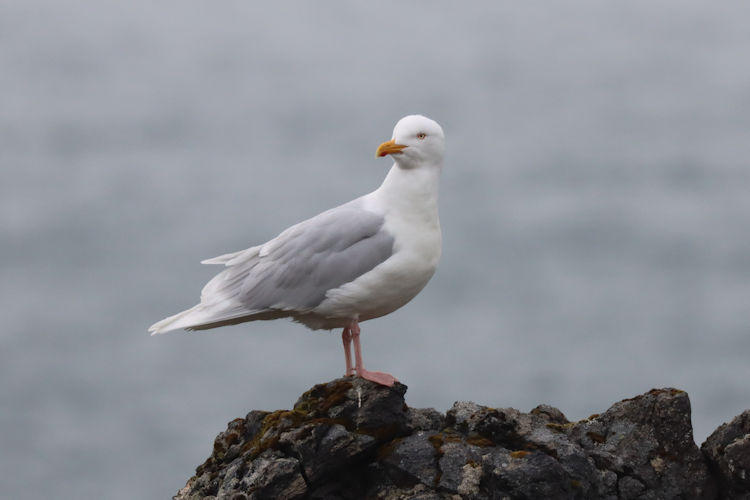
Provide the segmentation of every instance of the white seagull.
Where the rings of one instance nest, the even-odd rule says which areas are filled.
[[[410,115],[401,119],[394,128],[392,139],[380,145],[375,153],[377,157],[392,155],[394,163],[381,186],[374,191],[288,228],[275,238],[263,244],[203,261],[204,264],[220,264],[226,267],[203,288],[199,305],[155,323],[149,329],[152,335],[180,329],[201,330],[250,321],[288,317],[313,329],[341,328],[346,360],[346,376],[355,375],[390,387],[397,379],[390,374],[365,370],[361,355],[359,323],[391,313],[406,304],[422,290],[435,272],[441,253],[441,233],[438,214],[438,191],[444,153],[444,133],[439,123],[420,115]],[[351,356],[352,342],[354,346],[354,367]]]

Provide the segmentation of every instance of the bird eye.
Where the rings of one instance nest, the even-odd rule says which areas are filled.
[[[420,133],[418,133],[416,137],[421,140],[425,138],[426,136],[426,134],[422,132]]]

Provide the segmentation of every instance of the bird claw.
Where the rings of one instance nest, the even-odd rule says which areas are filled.
[[[398,381],[393,375],[386,373],[382,372],[370,371],[362,369],[358,371],[357,375],[362,378],[376,383],[385,386],[390,387],[394,385],[394,383]]]

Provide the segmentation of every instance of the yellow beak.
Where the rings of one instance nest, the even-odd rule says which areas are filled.
[[[395,143],[395,140],[391,140],[383,143],[376,149],[376,157],[383,157],[389,154],[394,154],[399,153],[408,146]]]

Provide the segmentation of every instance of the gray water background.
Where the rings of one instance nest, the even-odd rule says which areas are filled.
[[[254,323],[207,334],[146,335],[149,324],[192,305],[215,269],[197,264],[202,259],[265,241],[290,224],[377,188],[391,163],[372,154],[402,115],[418,112],[440,121],[449,144],[440,197],[445,249],[438,273],[420,296],[397,313],[362,325],[366,365],[393,373],[408,385],[408,404],[445,410],[457,399],[527,410],[542,402],[557,406],[571,419],[579,419],[653,387],[675,386],[690,392],[698,444],[717,426],[750,406],[750,26],[747,2],[446,2],[310,3],[46,1],[0,2],[0,494],[5,498],[169,498],[211,452],[212,439],[230,420],[254,409],[290,408],[301,391],[344,372],[339,333],[312,333],[291,322]]]

